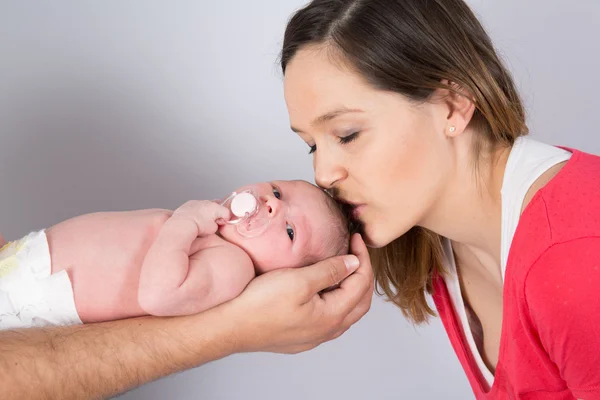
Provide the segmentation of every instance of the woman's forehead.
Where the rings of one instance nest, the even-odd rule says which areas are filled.
[[[295,104],[302,104],[306,102],[315,103],[315,108],[325,108],[338,107],[342,104],[341,99],[351,100],[360,94],[364,94],[369,88],[361,75],[340,63],[334,61],[331,56],[327,56],[324,52],[319,52],[300,50],[290,63],[284,77],[284,95],[288,106],[294,107]],[[327,112],[330,110],[317,110],[323,112]],[[348,108],[352,104],[345,104]]]

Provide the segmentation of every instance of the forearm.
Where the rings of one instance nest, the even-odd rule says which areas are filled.
[[[187,277],[189,269],[189,254],[192,244],[197,237],[197,230],[192,222],[188,220],[184,220],[171,217],[162,227],[144,260],[140,274],[140,289],[144,290],[148,289],[153,292],[157,289],[170,291],[180,287]]]
[[[174,211],[168,220],[164,223],[145,258],[140,276],[140,292],[144,292],[159,290],[169,293],[177,291],[189,277],[190,265],[190,257],[203,247],[201,240],[215,235],[218,229],[217,220],[227,220],[231,217],[228,209],[213,202],[192,200],[186,203]]]
[[[15,331],[0,331],[0,399],[37,399],[56,398],[65,399],[106,398],[167,375],[219,359],[235,352],[233,316],[224,314],[227,307],[219,307],[198,315],[173,318],[161,318],[147,317],[96,324],[42,329],[33,328]]]

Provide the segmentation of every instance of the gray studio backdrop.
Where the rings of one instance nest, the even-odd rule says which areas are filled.
[[[0,229],[9,240],[81,213],[159,207],[174,208],[191,198],[216,198],[245,183],[269,179],[314,178],[306,146],[289,129],[280,73],[276,61],[287,17],[304,2],[299,0],[165,1],[38,1],[0,0]],[[234,400],[379,399],[472,399],[472,394],[438,320],[423,328],[413,328],[394,307],[376,298],[370,313],[341,338],[309,352],[293,356],[266,354],[237,355],[152,383],[119,397],[123,400],[196,399]],[[600,35],[600,2],[593,0],[564,1],[548,0],[472,0],[474,6],[515,75],[527,105],[533,138],[599,153],[600,102],[597,97],[600,67],[597,39]]]

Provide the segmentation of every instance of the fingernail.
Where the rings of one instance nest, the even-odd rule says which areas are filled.
[[[352,272],[357,269],[359,265],[359,261],[357,257],[353,255],[349,255],[344,258],[344,262],[349,272]]]

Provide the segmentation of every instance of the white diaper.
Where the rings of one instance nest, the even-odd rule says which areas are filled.
[[[19,240],[9,243],[0,249],[0,329],[9,329],[58,325],[70,325],[82,323],[76,310],[72,286],[67,272],[63,270],[51,275],[51,259],[46,235],[43,231],[33,232]]]

